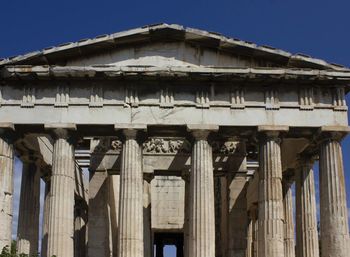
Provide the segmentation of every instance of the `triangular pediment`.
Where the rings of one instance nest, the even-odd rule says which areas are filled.
[[[109,35],[100,36],[93,39],[80,40],[79,42],[63,44],[56,47],[52,47],[39,51],[6,59],[0,60],[0,66],[9,65],[46,65],[69,66],[109,65],[128,66],[184,66],[188,67],[195,66],[224,67],[277,67],[348,70],[342,66],[328,63],[322,60],[299,54],[294,55],[285,51],[266,46],[259,46],[253,43],[223,36],[219,34],[191,28],[185,28],[179,25],[158,24],[134,29]]]

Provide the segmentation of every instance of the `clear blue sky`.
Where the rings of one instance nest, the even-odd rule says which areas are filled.
[[[349,20],[350,0],[269,0],[185,1],[181,0],[173,1],[161,0],[125,1],[87,0],[83,1],[73,0],[31,0],[2,0],[0,6],[0,57],[6,57],[23,53],[62,43],[114,32],[159,22],[174,23],[206,30],[219,32],[226,35],[265,45],[271,45],[295,53],[303,53],[350,67],[350,24]],[[343,142],[344,156],[348,194],[348,207],[350,198],[350,162],[349,158],[350,150],[350,137]],[[166,257],[174,256],[170,252]]]

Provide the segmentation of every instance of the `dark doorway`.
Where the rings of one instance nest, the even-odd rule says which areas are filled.
[[[183,233],[156,233],[155,232],[154,237],[155,257],[165,257],[164,252],[164,246],[169,245],[174,245],[176,248],[176,257],[184,257],[184,238]]]

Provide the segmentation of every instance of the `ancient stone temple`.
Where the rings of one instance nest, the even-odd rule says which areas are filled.
[[[165,245],[175,245],[177,257],[319,257],[349,257],[350,245],[341,141],[349,131],[345,96],[350,88],[350,69],[303,55],[294,55],[284,51],[177,25],[159,24],[66,44],[0,61],[0,248],[10,244],[12,235],[14,158],[19,157],[23,163],[17,239],[18,253],[32,254],[39,252],[45,257],[163,257]],[[315,162],[319,162],[320,181],[316,184],[313,168]],[[320,227],[317,219],[316,202],[320,202]],[[45,192],[40,192],[40,182],[45,181]],[[45,200],[41,207],[39,196],[45,194]],[[43,213],[43,220],[39,222],[40,209]],[[315,198],[318,185],[320,199]]]

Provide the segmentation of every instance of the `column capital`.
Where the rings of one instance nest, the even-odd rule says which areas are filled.
[[[13,123],[4,122],[0,122],[0,137],[4,140],[9,143],[14,143],[15,139],[16,139],[15,132],[15,128]]]
[[[122,133],[125,137],[125,139],[136,139],[139,134],[139,132],[143,132],[147,131],[147,126],[146,124],[130,123],[120,123],[114,125],[114,129],[117,131],[121,131]]]
[[[318,132],[315,137],[315,141],[318,143],[321,143],[325,141],[331,140],[335,140],[340,142],[350,131],[350,127],[348,126],[323,126],[318,129]]]
[[[204,124],[188,124],[187,127],[187,131],[189,131],[196,140],[207,140],[208,137],[211,132],[216,132],[219,130],[219,126],[218,125]]]
[[[32,153],[26,153],[21,155],[21,159],[23,163],[28,163],[39,164],[40,162],[40,156],[38,154]]]
[[[308,167],[312,168],[316,159],[317,158],[315,154],[309,153],[299,153],[297,157],[298,164],[298,168],[304,167]]]
[[[257,131],[260,136],[260,137],[272,139],[280,139],[281,135],[288,132],[289,130],[289,126],[267,125],[261,125],[257,127]]]
[[[64,138],[62,139],[67,139],[71,137],[73,132],[77,130],[76,125],[77,124],[69,123],[52,123],[48,124],[45,124],[44,127],[46,130],[50,131],[52,136],[57,139]]]

